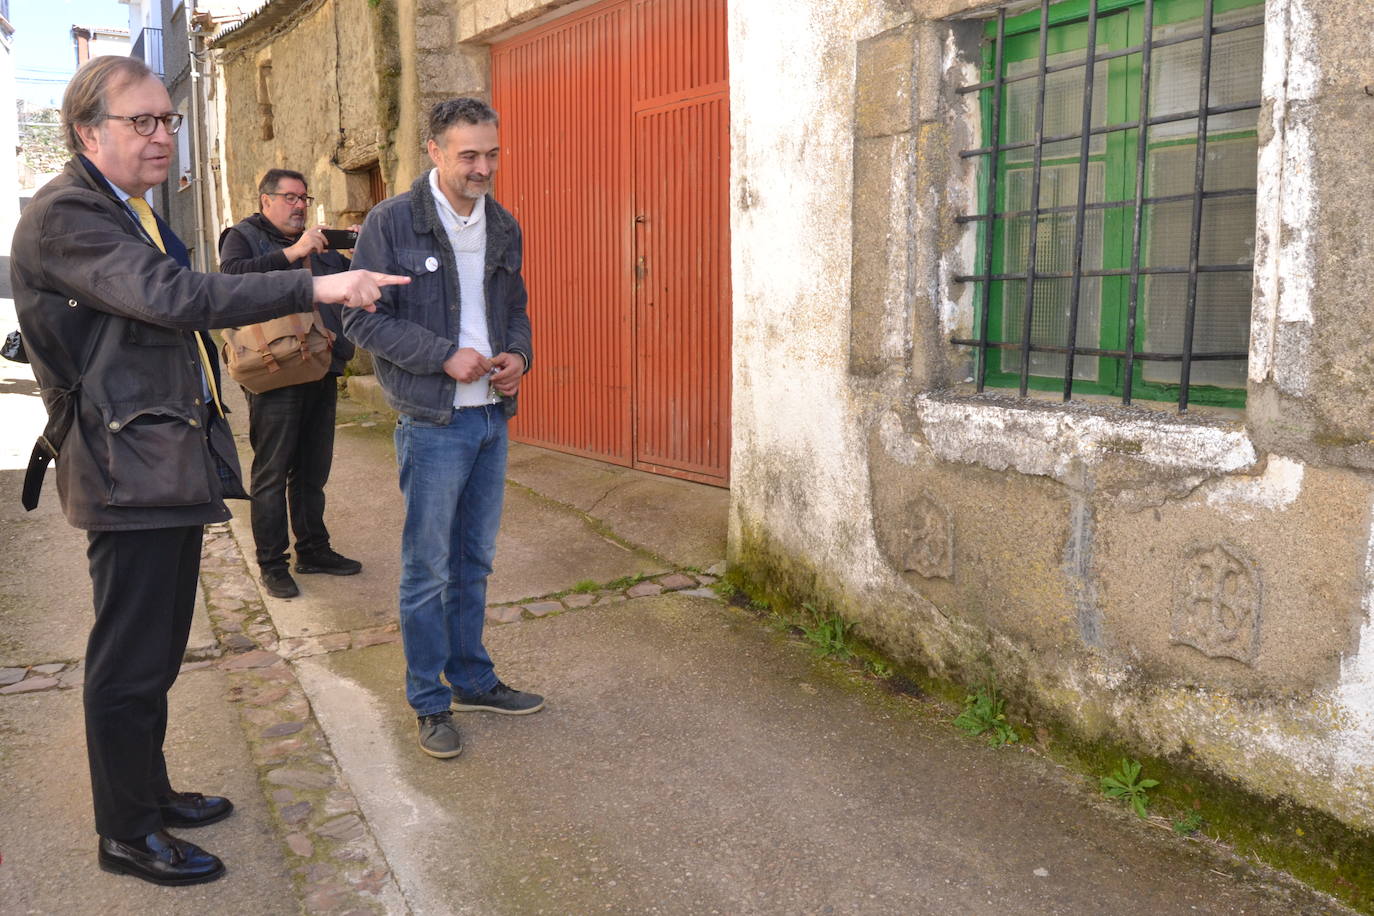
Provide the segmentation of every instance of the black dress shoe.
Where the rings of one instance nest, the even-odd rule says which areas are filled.
[[[193,828],[215,823],[227,817],[233,810],[233,803],[226,798],[215,796],[207,796],[200,793],[188,793],[174,792],[158,801],[164,827]]]
[[[220,877],[226,871],[222,861],[199,847],[160,830],[135,841],[124,841],[103,837],[99,839],[98,862],[103,871],[121,874],[127,874],[158,885],[188,885],[211,881]]]

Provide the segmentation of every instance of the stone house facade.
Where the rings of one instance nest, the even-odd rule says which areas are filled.
[[[963,684],[995,679],[1019,716],[1051,733],[1197,768],[1255,798],[1292,801],[1356,832],[1374,831],[1374,404],[1370,391],[1374,215],[1365,203],[1374,66],[1363,40],[1374,28],[1374,7],[1359,0],[1062,0],[1000,4],[983,0],[731,0],[728,4],[733,405],[731,555],[736,570],[780,593],[843,613],[865,639],[899,662]],[[424,111],[437,98],[491,92],[491,44],[593,4],[528,0],[274,0],[235,30],[217,36],[223,194],[242,217],[258,173],[274,164],[306,171],[331,220],[364,207],[357,172],[375,162],[392,194],[427,168],[420,141]]]
[[[1043,66],[1039,60],[1040,4],[948,0],[753,0],[731,4],[735,395],[731,549],[736,566],[790,595],[829,602],[896,658],[969,685],[993,677],[1023,717],[1077,737],[1200,768],[1263,799],[1294,800],[1365,833],[1374,828],[1374,494],[1369,291],[1374,261],[1358,241],[1374,228],[1363,194],[1374,66],[1360,38],[1374,28],[1374,8],[1356,0],[1152,4],[1154,30],[1139,27],[1145,3],[1051,3]],[[1193,360],[1193,397],[1181,411],[1178,350],[1191,287],[1198,322],[1192,353],[1231,353],[1226,361]],[[1087,29],[1096,29],[1096,104],[1083,105]],[[1035,243],[1037,324],[1026,318],[1026,247]],[[1079,368],[1067,370],[1069,306],[1078,305]],[[1143,187],[1143,254],[1132,256],[1138,173]],[[1154,91],[1145,142],[1136,133],[1143,85]],[[1021,391],[1022,327],[1033,327],[1028,385]],[[1212,122],[1201,155],[1196,138],[1201,90]],[[1154,35],[1153,77],[1140,78],[1144,34]],[[1121,352],[1129,327],[1137,352],[1176,358],[1151,360]]]
[[[218,205],[218,231],[257,210],[257,182],[269,168],[290,168],[304,173],[316,203],[307,220],[340,226],[360,221],[369,208],[390,193],[388,180],[397,172],[393,145],[399,82],[399,56],[395,41],[395,11],[391,4],[373,4],[365,0],[329,0],[323,3],[279,0],[265,4],[249,17],[220,24],[207,42],[210,62],[208,163]]]
[[[216,174],[221,228],[256,210],[256,182],[269,167],[293,168],[306,175],[322,221],[340,226],[361,218],[374,202],[404,189],[430,165],[424,153],[423,126],[427,110],[436,101],[458,95],[490,96],[488,40],[493,33],[568,4],[564,2],[475,3],[423,0],[269,0],[245,18],[226,20],[207,40],[212,72],[209,91],[214,127],[207,160]],[[478,7],[501,8],[500,17],[478,16]]]

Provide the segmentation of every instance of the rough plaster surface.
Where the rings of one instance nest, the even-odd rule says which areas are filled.
[[[1222,480],[1207,493],[1208,506],[1231,511],[1236,520],[1249,520],[1256,509],[1282,510],[1293,504],[1301,492],[1304,475],[1304,465],[1283,457],[1272,457],[1258,477],[1229,477]]]
[[[868,541],[862,432],[853,424],[848,387],[854,92],[856,40],[885,31],[907,18],[887,4],[836,0],[799,5],[787,0],[752,0],[730,6],[732,263],[734,350],[732,526],[788,518],[785,535],[800,553],[861,570],[876,569],[880,559],[870,547],[860,559],[853,554]],[[880,342],[902,320],[898,319],[878,332]]]
[[[1256,384],[1271,379],[1287,394],[1302,396],[1309,386],[1310,366],[1306,353],[1314,316],[1312,297],[1316,278],[1315,229],[1318,213],[1311,103],[1317,91],[1320,76],[1314,27],[1307,0],[1271,0],[1266,6],[1265,42],[1262,93],[1265,105],[1261,111],[1254,299],[1249,377]]]
[[[870,451],[876,536],[887,560],[913,589],[963,626],[991,627],[1009,641],[1005,670],[1023,670],[1043,703],[1093,733],[1127,735],[1158,753],[1188,751],[1261,793],[1294,795],[1359,825],[1374,823],[1366,782],[1374,747],[1368,714],[1357,711],[1370,697],[1369,639],[1360,639],[1370,521],[1368,480],[1345,470],[1309,467],[1286,456],[1257,455],[1243,429],[1230,422],[1181,421],[1168,415],[1104,416],[1091,409],[1036,404],[1013,407],[967,398],[921,397],[906,424],[896,410],[879,419]],[[1254,566],[1255,589],[1263,593],[1253,659],[1213,658],[1177,639],[1170,622],[1186,586],[1181,580],[1190,550],[1220,545]],[[902,573],[903,525],[917,491],[935,494],[951,517],[955,547],[954,573],[948,580]],[[942,650],[955,660],[967,651],[956,647],[972,634],[954,628]],[[1046,545],[1063,545],[1062,563],[1040,553]],[[1034,533],[1028,538],[1008,539],[1009,532]]]
[[[1105,415],[1089,409],[1047,409],[922,396],[917,402],[917,413],[932,451],[944,460],[974,463],[996,470],[1014,470],[1022,474],[1043,475],[1065,481],[1078,463],[1096,461],[1108,453],[1128,451],[1138,460],[1168,472],[1231,472],[1250,466],[1256,459],[1255,451],[1243,429],[1228,425],[1183,423],[1162,414],[1156,417],[1122,412]]]
[[[1337,737],[1335,767],[1344,785],[1361,786],[1367,796],[1374,781],[1374,756],[1369,752],[1374,746],[1374,531],[1372,531],[1366,557],[1365,570],[1367,586],[1362,606],[1366,618],[1360,634],[1359,651],[1343,660],[1340,685],[1336,693],[1336,700],[1342,714],[1341,721],[1346,726]]]

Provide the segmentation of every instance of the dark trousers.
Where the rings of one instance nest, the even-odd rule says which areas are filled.
[[[95,619],[88,642],[83,693],[88,754],[97,833],[123,839],[146,835],[163,827],[157,799],[171,790],[163,750],[168,714],[167,693],[176,680],[188,640],[197,588],[203,530],[202,526],[88,533],[88,559],[93,588]]]
[[[258,564],[262,567],[287,565],[288,519],[295,536],[296,557],[329,548],[330,538],[324,523],[325,489],[332,464],[337,398],[337,376],[327,375],[319,381],[290,386],[258,394],[245,391],[249,410],[249,435],[254,454],[251,470],[251,522]]]

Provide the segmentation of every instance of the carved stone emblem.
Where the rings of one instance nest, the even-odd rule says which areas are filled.
[[[1211,658],[1228,657],[1253,666],[1259,654],[1261,633],[1261,583],[1253,564],[1231,545],[1218,543],[1206,545],[1192,545],[1185,551],[1178,596],[1172,622],[1171,640],[1176,643],[1192,646]]]
[[[929,492],[923,492],[910,505],[908,523],[909,539],[905,557],[905,568],[927,578],[950,578],[953,571],[953,524],[949,512],[936,502]]]

